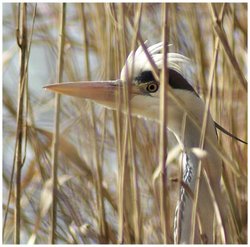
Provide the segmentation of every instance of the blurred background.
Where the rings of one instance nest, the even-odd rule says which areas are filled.
[[[138,11],[142,9],[139,29],[142,39],[152,45],[162,40],[162,4],[116,3],[67,3],[63,9],[61,4],[43,3],[22,5],[15,3],[3,3],[3,56],[3,179],[3,243],[14,243],[14,233],[16,200],[14,192],[17,185],[21,191],[20,198],[20,243],[48,244],[51,229],[52,175],[53,138],[55,115],[55,95],[44,90],[43,86],[58,81],[58,68],[61,63],[61,81],[100,80],[115,79],[119,78],[120,71],[132,47]],[[132,118],[133,139],[125,146],[124,136],[125,117],[121,116],[119,122],[115,112],[84,100],[63,96],[60,100],[59,137],[57,167],[58,178],[56,243],[118,243],[121,220],[119,214],[120,206],[124,205],[124,222],[123,229],[124,243],[163,243],[160,224],[159,201],[159,171],[158,173],[159,128],[158,124],[144,119]],[[247,92],[243,82],[247,75],[247,27],[248,7],[246,3],[208,4],[168,3],[169,51],[179,53],[189,58],[191,63],[182,65],[183,73],[199,94],[204,99],[208,90],[208,81],[213,55],[216,50],[216,41],[219,37],[218,56],[214,78],[210,110],[214,120],[235,135],[247,141]],[[219,143],[230,159],[234,160],[240,171],[240,177],[234,174],[226,163],[223,167],[223,184],[230,208],[233,237],[235,243],[247,243],[247,146],[218,131]],[[180,170],[180,151],[174,138],[169,133],[168,142],[168,151],[172,153],[172,159],[167,169],[168,213],[169,217],[168,242],[173,244],[173,217],[178,194]],[[22,68],[21,48],[17,45],[22,8],[25,8],[27,48],[25,62],[26,67]],[[124,199],[120,195],[121,187],[119,180],[123,163],[126,168]],[[20,156],[21,172],[20,184],[16,185],[14,165]],[[63,49],[59,48],[61,20],[62,11],[65,15]],[[26,70],[27,75],[25,82],[20,79],[22,72]],[[22,117],[21,124],[17,125],[20,108]],[[137,211],[137,225],[133,223]]]

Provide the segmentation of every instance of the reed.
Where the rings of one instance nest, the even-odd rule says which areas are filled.
[[[52,175],[51,180],[52,178],[52,190],[51,213],[51,228],[49,240],[51,244],[55,244],[56,240],[57,215],[57,199],[58,195],[57,191],[58,175],[58,153],[59,147],[58,149],[59,144],[60,122],[60,95],[56,93],[55,98],[55,103],[54,110],[55,108],[54,123],[54,133],[52,143],[51,168],[52,167],[51,171]],[[66,3],[60,5],[60,9],[59,24],[60,24],[59,28],[58,43],[58,53],[57,74],[57,80],[56,78],[57,84],[61,82],[63,78],[63,71],[64,49],[65,29]]]

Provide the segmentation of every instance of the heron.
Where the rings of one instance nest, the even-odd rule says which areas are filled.
[[[129,98],[132,115],[155,121],[159,121],[159,109],[160,99],[159,95],[160,81],[155,78],[151,65],[143,47],[139,46],[135,51],[131,51],[121,71],[119,80],[99,81],[72,82],[55,84],[51,84],[44,87],[57,93],[83,98],[89,99],[109,109],[117,110],[116,97],[118,91],[129,81],[131,82]],[[168,98],[167,111],[167,124],[166,128],[173,133],[182,148],[183,159],[183,182],[180,187],[180,195],[176,207],[173,225],[174,225],[174,237],[175,243],[191,243],[191,229],[190,225],[194,201],[190,194],[194,192],[200,158],[191,150],[199,146],[201,131],[184,109],[176,104],[171,98]],[[205,139],[203,148],[206,153],[206,158],[201,162],[209,178],[209,183],[213,191],[214,198],[212,198],[207,181],[205,180],[204,173],[200,173],[200,179],[197,206],[200,224],[203,228],[199,230],[197,218],[195,220],[194,243],[214,243],[215,229],[215,220],[216,222],[214,200],[218,208],[225,239],[227,243],[231,242],[229,225],[228,220],[228,213],[221,184],[222,170],[222,160],[216,151],[218,145],[216,127],[221,127],[213,121],[210,113],[208,113],[206,132],[206,136],[209,136],[210,142]],[[169,79],[168,81],[174,95],[181,100],[196,119],[201,127],[205,108],[205,104],[185,77],[179,65],[180,62],[187,62],[187,58],[177,53],[168,53],[167,58]],[[163,41],[150,46],[146,46],[147,51],[159,71],[162,69],[163,63],[163,53],[162,55]],[[183,130],[183,120],[185,117],[185,127]]]

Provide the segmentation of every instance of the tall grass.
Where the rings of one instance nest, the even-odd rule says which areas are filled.
[[[174,3],[169,4],[135,3],[93,3],[75,4],[67,3],[64,13],[60,4],[23,4],[21,10],[18,4],[5,4],[3,6],[3,189],[3,243],[10,243],[147,243],[173,243],[173,220],[175,207],[179,196],[180,176],[180,151],[174,137],[169,133],[163,138],[165,118],[161,120],[161,125],[144,119],[135,118],[117,111],[109,110],[85,100],[62,96],[57,111],[61,118],[54,121],[55,95],[44,91],[42,87],[49,82],[87,80],[117,79],[129,52],[146,40],[151,44],[161,41],[163,36],[172,45],[166,48],[171,52],[177,52],[188,57],[191,62],[182,67],[186,76],[206,103],[214,119],[225,128],[242,139],[247,140],[247,3],[208,4]],[[218,131],[219,153],[223,159],[223,186],[230,209],[230,223],[231,233],[234,243],[247,243],[247,146]],[[17,45],[16,28],[21,29],[21,25],[26,25],[26,33],[23,38],[29,46],[26,52]],[[117,102],[118,107],[125,102],[127,112],[130,113],[129,94],[130,83],[120,93]],[[54,136],[54,122],[60,125],[56,146]],[[56,202],[56,214],[51,218],[52,202]],[[168,166],[164,166],[165,153],[167,145],[168,155]],[[54,172],[54,183],[51,182],[52,165],[55,161]],[[63,12],[65,16],[64,33],[61,28]],[[59,39],[64,39],[64,45],[58,48]],[[23,12],[26,24],[19,22]],[[56,194],[51,194],[57,182]],[[220,244],[221,238],[217,237],[215,242]],[[166,80],[167,74],[163,74],[162,81]],[[18,60],[19,52],[24,59]],[[13,158],[16,169],[12,166]],[[171,87],[168,91],[171,97]]]

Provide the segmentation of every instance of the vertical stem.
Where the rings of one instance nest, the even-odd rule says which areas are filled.
[[[124,218],[126,218],[125,209],[125,177],[127,158],[126,152],[128,140],[128,135],[126,134],[124,137],[123,154],[122,152],[121,159],[120,179],[119,194],[119,205],[118,209],[119,219],[118,238],[118,242],[119,244],[123,244],[124,242]],[[128,125],[126,120],[124,133],[126,133],[128,132]]]
[[[128,80],[128,86],[126,89],[128,104],[127,113],[129,128],[130,146],[131,158],[131,162],[132,164],[130,168],[131,178],[131,183],[132,181],[131,187],[133,191],[133,221],[134,225],[135,243],[138,244],[142,242],[142,236],[141,231],[142,233],[140,218],[140,204],[139,189],[138,180],[137,169],[134,151],[134,141],[132,129],[132,125],[131,108],[129,96],[129,90],[128,90],[131,85],[131,80]],[[139,3],[136,12],[135,20],[134,24],[135,28],[135,33],[134,38],[132,44],[132,51],[135,51],[137,39],[138,39],[138,33],[140,28],[140,24],[142,11],[142,5],[143,4]],[[132,72],[130,76],[134,77],[134,52],[133,54],[133,59]]]
[[[52,168],[52,183],[53,187],[52,192],[52,200],[51,217],[50,244],[54,244],[56,240],[56,236],[57,214],[57,180],[58,158],[59,135],[60,111],[60,95],[56,93],[55,98],[55,109],[54,128],[54,132],[52,146],[52,158],[51,162]],[[60,14],[60,27],[59,31],[58,50],[58,54],[57,77],[57,81],[59,84],[62,78],[63,68],[63,54],[64,46],[65,18],[65,14],[66,4],[64,3],[59,7],[61,7]]]
[[[122,244],[124,231],[123,230],[123,207],[120,202],[121,200],[120,189],[122,182],[121,184],[122,172],[122,131],[121,131],[123,128],[122,124],[121,111],[121,90],[120,88],[116,96],[116,111],[113,111],[113,120],[115,132],[115,141],[117,149],[118,172],[117,180],[118,194],[117,211],[118,209],[118,238],[117,242]],[[118,74],[120,72],[121,60],[123,59],[120,59],[121,53],[119,48],[119,44],[115,47],[116,49],[117,59],[115,60],[114,67],[116,73]],[[114,25],[114,35],[116,40],[118,40],[119,34],[119,32],[118,25]],[[117,19],[117,15],[115,9],[114,11],[114,15],[115,19]],[[110,4],[110,8],[112,8],[112,4]],[[110,14],[107,14],[109,18],[110,18]]]
[[[84,3],[81,3],[80,14],[83,27],[83,32],[84,38],[83,36],[84,48],[84,64],[86,69],[85,69],[87,80],[91,80],[90,69],[89,57],[88,56],[89,52],[88,41],[87,32],[86,21],[84,11]]]
[[[164,244],[167,244],[167,229],[168,225],[167,220],[167,212],[166,201],[167,197],[166,182],[167,175],[166,170],[166,165],[165,165],[167,158],[167,127],[166,129],[167,123],[167,99],[168,77],[167,63],[168,43],[168,10],[167,5],[165,2],[163,5],[163,30],[162,28],[163,34],[163,67],[161,76],[160,95],[160,137],[159,160],[159,164],[161,168],[161,173],[160,196],[160,205],[161,225],[163,237]]]
[[[96,169],[97,170],[93,173],[95,174],[95,172],[97,177],[96,184],[96,197],[98,209],[98,219],[100,238],[100,243],[108,243],[108,232],[105,218],[104,196],[103,197],[102,185],[103,177],[102,172],[102,168],[100,163],[99,156],[98,147],[95,135],[96,128],[94,111],[93,104],[94,103],[90,102],[91,115],[91,119],[93,127],[92,136],[93,136],[94,154],[94,162]],[[83,36],[84,44],[84,58],[87,77],[87,81],[91,80],[90,70],[89,55],[88,57],[89,52],[88,45],[87,32],[86,21],[84,11],[84,4],[81,4],[82,8],[81,7],[80,12],[83,28],[83,32],[84,38]]]
[[[15,226],[14,227],[14,244],[20,244],[20,232],[21,212],[20,214],[21,208],[20,202],[21,200],[21,180],[22,156],[22,146],[23,132],[22,132],[24,121],[23,117],[24,105],[24,94],[25,90],[24,90],[26,82],[27,76],[25,72],[25,66],[27,58],[27,44],[26,21],[26,9],[27,3],[19,4],[19,16],[17,34],[17,41],[20,48],[20,74],[18,103],[17,126],[17,144],[15,152],[15,175],[16,180],[15,187],[15,201],[14,222]]]
[[[125,123],[123,128],[121,128],[122,121],[121,114],[120,110],[117,113],[118,128],[125,131],[119,131],[120,136],[119,137],[120,143],[119,147],[121,148],[120,153],[120,159],[119,166],[120,164],[119,172],[118,191],[119,189],[118,196],[118,243],[123,245],[125,237],[124,234],[125,230],[125,226],[124,222],[127,221],[129,225],[129,218],[126,214],[125,200],[126,194],[125,187],[126,181],[129,181],[129,177],[126,177],[127,165],[127,157],[126,153],[128,144],[128,119],[125,119]],[[126,53],[125,40],[125,35],[124,30],[125,32],[124,13],[124,6],[121,2],[118,6],[118,15],[117,19],[119,23],[122,27],[118,26],[118,32],[120,57],[120,61],[124,61]],[[125,105],[126,106],[125,102],[121,100],[127,100],[123,97],[125,89],[121,92],[119,88],[118,97],[118,103],[120,106]],[[121,109],[120,107],[117,106],[117,109]]]
[[[90,103],[91,113],[91,120],[93,128],[92,131],[93,142],[94,148],[93,146],[94,156],[94,160],[95,170],[96,170],[94,174],[96,175],[96,196],[98,212],[97,211],[98,216],[98,220],[100,237],[100,243],[108,243],[107,229],[106,224],[105,217],[104,198],[102,188],[103,177],[102,173],[102,169],[100,163],[99,156],[98,147],[95,134],[96,130],[95,118],[94,113],[93,105],[94,104]]]

